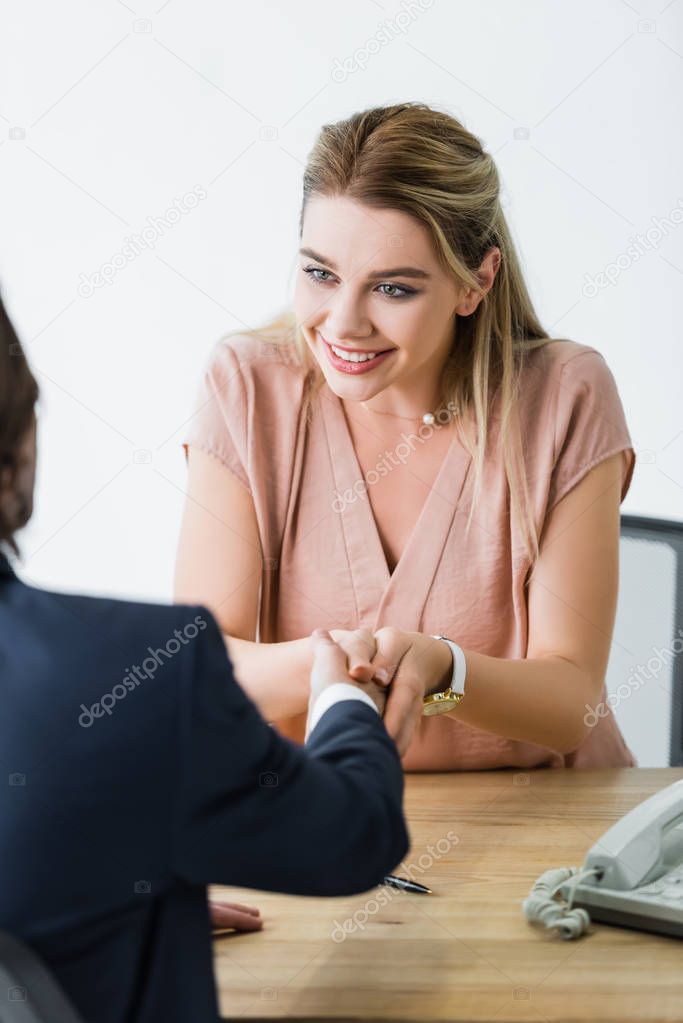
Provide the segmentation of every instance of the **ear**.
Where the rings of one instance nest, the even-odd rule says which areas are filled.
[[[454,310],[461,316],[469,316],[474,312],[486,293],[491,289],[501,262],[501,253],[499,248],[493,246],[487,252],[476,274],[479,281],[481,290],[477,291],[471,288],[466,289],[459,304]]]

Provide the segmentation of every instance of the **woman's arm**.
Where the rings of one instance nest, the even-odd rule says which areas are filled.
[[[287,642],[264,644],[255,642],[262,568],[262,552],[256,515],[252,495],[219,459],[195,447],[189,447],[187,494],[178,543],[174,582],[174,598],[177,603],[203,604],[212,611],[221,628],[237,679],[268,721],[304,712],[308,706],[312,653],[308,637]]]
[[[464,650],[467,663],[466,698],[451,712],[459,720],[506,737],[539,744],[565,754],[575,750],[587,736],[590,726],[583,721],[588,709],[596,706],[607,669],[617,601],[620,524],[620,500],[623,451],[599,463],[554,507],[546,521],[540,543],[541,554],[528,585],[528,611],[529,629],[527,659],[520,660],[500,659]]]
[[[583,719],[598,701],[607,666],[617,601],[622,452],[601,462],[557,504],[547,518],[540,541],[540,556],[528,586],[528,655],[523,659],[498,658],[464,649],[467,666],[465,698],[449,712],[451,717],[506,738],[531,742],[566,754],[578,748],[592,726]],[[392,681],[385,714],[385,724],[403,756],[421,719],[423,696],[447,688],[452,675],[452,657],[446,645],[427,635],[387,627],[376,632],[377,652],[372,665],[387,668]]]
[[[255,642],[262,568],[262,550],[253,499],[249,491],[219,459],[197,448],[188,447],[188,490],[179,536],[174,583],[174,598],[177,603],[202,604],[211,610],[221,629],[237,680],[269,722],[306,712],[308,707],[313,654],[310,637],[275,643]],[[375,649],[371,634],[365,639],[360,632],[332,629],[330,634],[346,651],[349,667],[358,681],[369,682],[374,675],[369,660]]]

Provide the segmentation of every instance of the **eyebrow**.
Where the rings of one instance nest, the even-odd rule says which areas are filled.
[[[371,280],[389,277],[395,277],[399,276],[422,279],[431,279],[431,274],[419,268],[406,266],[407,267],[395,267],[390,269],[374,271],[368,274],[367,278]],[[308,247],[304,247],[299,250],[300,255],[307,256],[325,265],[334,271],[338,270],[336,264],[331,260],[324,257]]]

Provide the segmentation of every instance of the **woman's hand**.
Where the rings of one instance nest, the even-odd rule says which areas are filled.
[[[372,660],[372,667],[376,674],[383,668],[388,672],[388,678],[386,684],[389,688],[384,718],[385,727],[395,741],[401,757],[406,752],[422,715],[424,696],[446,688],[452,675],[452,654],[447,644],[421,633],[407,631],[386,626],[375,633],[376,652]],[[355,677],[354,668],[348,671]]]
[[[314,654],[311,676],[311,697],[309,705],[309,717],[316,699],[328,687],[338,682],[347,682],[366,692],[374,702],[380,714],[383,715],[386,702],[386,690],[384,684],[388,674],[380,671],[379,677],[375,678],[378,669],[372,664],[370,659],[376,648],[375,639],[369,630],[316,630],[311,637]]]
[[[258,908],[235,903],[210,900],[209,907],[212,931],[231,929],[238,931],[248,931],[261,930],[263,923]]]
[[[369,629],[360,629],[348,630],[333,629],[329,631],[333,639],[344,651],[347,657],[348,671],[356,681],[368,682],[377,681],[383,684],[387,682],[389,678],[388,672],[372,662],[377,650],[376,638]]]

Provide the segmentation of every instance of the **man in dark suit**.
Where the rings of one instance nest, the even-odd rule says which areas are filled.
[[[382,722],[384,692],[370,681],[359,684],[348,675],[345,652],[326,634],[317,637],[307,745],[300,748],[267,724],[235,679],[218,624],[202,605],[157,605],[52,592],[23,583],[7,554],[19,554],[14,535],[32,514],[37,387],[0,301],[0,754],[6,778],[0,786],[0,927],[25,940],[42,957],[87,1023],[207,1023],[218,1020],[206,886],[213,883],[316,896],[344,896],[372,889],[407,853],[409,839],[402,811],[403,775],[398,753]]]

